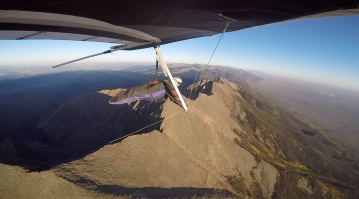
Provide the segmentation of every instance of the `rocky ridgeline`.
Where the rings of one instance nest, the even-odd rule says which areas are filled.
[[[185,197],[274,198],[349,198],[358,193],[358,174],[355,169],[353,160],[343,147],[336,144],[322,133],[314,130],[308,125],[290,114],[278,108],[256,93],[244,87],[230,82],[226,79],[220,78],[214,81],[202,80],[191,86],[193,93],[191,99],[186,98],[190,108],[188,114],[169,100],[162,104],[138,102],[123,106],[110,105],[106,102],[119,90],[108,90],[95,93],[86,93],[63,105],[48,117],[42,119],[38,125],[48,136],[48,153],[44,157],[51,167],[48,172],[54,173],[64,183],[74,185],[92,196],[109,197],[113,195],[129,197]],[[112,140],[136,131],[155,122],[158,123],[112,145],[107,144]],[[61,154],[62,158],[56,160],[55,154]],[[7,192],[15,188],[7,186]],[[8,140],[6,145],[13,145]]]

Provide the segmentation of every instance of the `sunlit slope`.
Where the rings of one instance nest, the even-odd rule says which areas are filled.
[[[104,194],[93,192],[77,186],[74,184],[62,178],[57,175],[52,171],[48,171],[27,173],[23,169],[19,167],[0,164],[0,174],[1,178],[0,183],[0,198],[3,199],[13,198],[22,199],[41,199],[54,198],[58,199],[65,198],[112,198]]]
[[[232,142],[237,135],[232,131],[232,127],[240,128],[239,124],[228,115],[228,108],[220,95],[214,95],[210,97],[205,94],[201,94],[196,101],[190,101],[191,111],[185,114],[181,108],[169,101],[164,104],[161,117],[166,118],[161,125],[160,132],[156,130],[146,134],[137,135],[126,138],[122,142],[106,146],[94,153],[87,156],[81,160],[62,165],[56,168],[57,174],[71,181],[77,182],[74,175],[95,183],[99,189],[103,190],[103,185],[114,185],[126,192],[125,188],[140,188],[136,190],[145,196],[149,196],[146,187],[151,187],[151,192],[155,192],[160,195],[175,191],[175,188],[181,188],[190,196],[196,194],[219,194],[232,195],[227,190],[235,194],[244,196],[248,194],[246,187],[254,192],[259,187],[250,187],[254,184],[263,184],[262,188],[266,198],[272,194],[278,174],[273,166],[263,161],[257,162],[252,154]],[[229,181],[232,177],[244,179],[241,183],[243,190],[233,187]],[[251,170],[271,177],[264,179],[251,177]],[[217,90],[227,97],[230,97],[229,93],[223,92],[220,84]],[[210,107],[202,103],[210,98]],[[215,119],[220,115],[219,119]]]
[[[153,126],[112,145],[107,145],[77,160],[68,162],[53,168],[57,175],[79,186],[106,194],[148,197],[181,197],[218,195],[232,197],[268,198],[272,197],[309,198],[342,198],[354,196],[357,192],[358,178],[357,165],[345,149],[290,114],[280,109],[252,91],[221,78],[216,81],[202,81],[193,86],[194,90],[193,100],[187,99],[190,109],[189,113],[184,113],[181,108],[169,101],[161,105],[134,103],[124,108],[114,107],[110,108],[98,102],[108,98],[116,92],[108,90],[95,94],[85,94],[63,106],[52,115],[39,123],[54,141],[66,143],[63,147],[74,149],[78,146],[86,148],[100,138],[102,143],[129,133],[160,120],[164,120]],[[77,111],[73,115],[69,114],[70,109]],[[81,121],[87,121],[85,125],[81,125]],[[60,132],[66,127],[66,132]]]

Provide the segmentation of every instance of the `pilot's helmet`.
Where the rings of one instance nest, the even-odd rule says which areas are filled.
[[[179,77],[174,77],[173,79],[175,80],[176,86],[178,86],[182,83],[182,79]]]

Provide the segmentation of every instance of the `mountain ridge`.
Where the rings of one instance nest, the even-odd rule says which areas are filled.
[[[118,184],[124,184],[129,187],[136,186],[142,186],[146,187],[156,185],[160,187],[178,187],[187,186],[199,188],[209,188],[230,190],[235,192],[227,181],[227,177],[236,172],[245,172],[246,176],[250,176],[250,171],[243,168],[254,167],[257,163],[251,154],[237,146],[233,141],[235,135],[229,126],[233,126],[240,128],[236,122],[230,119],[229,115],[217,122],[215,122],[213,113],[224,112],[224,103],[218,103],[220,98],[216,99],[217,106],[207,107],[203,106],[202,97],[199,97],[197,102],[193,101],[189,102],[191,109],[189,113],[182,112],[181,108],[169,101],[163,105],[162,117],[167,118],[161,125],[160,131],[155,130],[146,134],[136,135],[129,137],[117,144],[106,146],[98,151],[86,157],[80,162],[76,163],[82,165],[89,161],[98,161],[110,151],[116,153],[115,157],[119,158],[123,161],[114,160],[101,162],[104,164],[109,164],[113,162],[122,170],[112,171],[112,175],[121,176],[117,181]],[[157,149],[155,157],[142,147],[154,147],[160,145],[166,150],[172,150],[170,154],[165,154],[165,159],[173,167],[178,164],[182,165],[183,167],[172,170],[168,168],[163,170],[157,163],[149,162],[148,157],[157,158],[161,157],[162,150]],[[132,166],[128,168],[127,164],[132,165],[132,161],[144,162],[135,159],[146,159],[149,164],[154,165],[148,172],[158,170],[155,175],[142,171],[147,169],[142,167],[136,168]],[[274,185],[274,181],[272,178],[272,186],[265,191],[267,198],[273,191]],[[248,161],[244,164],[241,160],[231,160],[235,156],[243,157]],[[261,163],[259,168],[273,167],[265,163]],[[110,173],[103,174],[107,171],[99,169],[102,175],[109,176]],[[216,150],[215,142],[220,142],[219,146],[221,150]],[[246,177],[248,187],[253,181]],[[178,115],[168,118],[177,111],[181,111]],[[130,155],[124,157],[118,150]],[[181,119],[180,124],[176,122],[176,117]],[[173,129],[181,129],[182,134]],[[131,182],[118,182],[126,179]],[[125,178],[126,174],[130,174],[129,179]],[[220,136],[216,135],[219,131],[223,134]],[[176,154],[176,158],[172,157],[171,154]],[[116,146],[121,147],[121,149],[115,149]],[[114,168],[113,164],[107,168]],[[202,122],[206,125],[197,125]],[[100,178],[98,173],[95,178]],[[142,176],[147,176],[145,181]],[[139,152],[133,154],[133,150]],[[159,143],[168,144],[163,146]],[[228,93],[221,93],[228,96]],[[188,132],[197,132],[192,134]],[[157,143],[153,145],[148,143]],[[190,174],[191,178],[187,179]],[[155,147],[152,151],[156,151]]]
[[[163,104],[144,104],[137,102],[130,106],[133,110],[143,110],[136,114],[168,118],[161,122],[155,129],[147,130],[143,134],[132,136],[120,142],[119,145],[124,145],[138,152],[134,153],[121,147],[131,158],[125,158],[116,165],[122,165],[114,176],[123,176],[130,173],[129,178],[120,177],[123,181],[115,181],[120,185],[132,187],[146,187],[150,186],[169,187],[181,187],[188,183],[191,187],[227,190],[242,197],[259,197],[268,198],[273,196],[277,180],[286,176],[278,170],[283,169],[295,176],[308,175],[313,177],[326,183],[337,184],[341,188],[352,190],[353,186],[346,186],[343,180],[349,176],[331,180],[323,170],[322,164],[313,163],[314,158],[307,157],[308,151],[313,156],[332,165],[328,171],[340,175],[344,174],[334,167],[333,160],[327,160],[328,157],[316,153],[309,143],[313,144],[331,151],[336,151],[308,138],[309,136],[302,132],[302,128],[310,132],[314,132],[309,126],[304,124],[291,115],[269,103],[258,94],[228,81],[220,77],[216,82],[205,80],[201,80],[194,86],[198,95],[194,101],[187,99],[191,108],[189,113],[180,112],[177,116],[169,117],[182,109],[169,101]],[[158,161],[171,160],[178,163],[187,162],[183,165],[194,165],[189,168],[174,169],[175,163],[164,168],[156,163],[152,163],[152,168],[146,172],[155,171],[157,167],[161,172],[154,176],[150,175],[147,182],[143,182],[143,176],[148,176],[141,166],[136,170],[133,166],[129,168],[123,162],[133,165],[134,157],[155,159],[160,157],[161,150],[169,146],[174,147],[171,154],[183,154],[176,157],[188,157],[178,161],[166,153],[166,158]],[[107,153],[112,153],[116,149],[106,150],[108,146],[85,157],[82,162],[74,161],[81,166],[78,170],[84,170],[91,156],[101,163],[94,164],[99,165],[117,160],[99,161]],[[306,193],[310,195],[320,194],[310,184],[317,183],[302,177],[297,177]],[[155,156],[147,153],[142,147],[154,147],[154,145],[163,147],[158,148]],[[93,178],[105,180],[100,184],[107,184],[107,180],[100,176],[107,172],[101,169]],[[169,182],[157,177],[166,170],[170,170],[164,176],[173,180]],[[207,182],[217,182],[213,184],[200,183],[198,179],[203,179],[204,174],[200,175],[201,171],[206,174]],[[104,95],[112,95],[117,91],[100,91]],[[182,176],[192,172],[190,181]],[[318,140],[326,139],[319,134],[314,133]],[[296,150],[291,149],[293,144],[298,146]],[[293,124],[287,128],[283,123]],[[160,145],[160,143],[173,143],[168,145]],[[82,103],[83,108],[90,106]],[[293,191],[298,192],[294,185]],[[302,141],[308,142],[303,146]],[[116,153],[117,158],[122,154]],[[85,175],[94,175],[89,172]],[[87,96],[80,99],[86,100]],[[116,167],[112,164],[109,168]],[[146,163],[140,161],[140,165]],[[110,176],[109,172],[104,176]],[[221,149],[215,150],[216,146]],[[94,107],[99,107],[95,103]],[[276,193],[280,191],[276,188]],[[150,138],[155,140],[149,141]],[[268,177],[262,178],[263,175]]]
[[[248,88],[221,78],[212,81],[204,79],[189,87],[194,93],[191,99],[185,98],[191,110],[187,113],[169,100],[160,104],[140,102],[135,102],[128,105],[114,106],[107,103],[108,99],[119,91],[118,89],[86,93],[64,104],[49,116],[43,118],[37,125],[48,135],[49,145],[38,145],[30,142],[26,145],[34,151],[41,152],[46,151],[42,157],[45,164],[49,164],[47,170],[74,186],[96,193],[92,196],[155,197],[202,197],[259,198],[283,197],[300,198],[350,198],[358,194],[358,169],[348,153],[343,148],[292,115],[279,108]],[[155,122],[159,123],[111,145],[107,145],[110,141],[140,129]]]

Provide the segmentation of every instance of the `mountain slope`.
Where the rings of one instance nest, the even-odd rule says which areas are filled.
[[[117,185],[123,187],[160,187],[164,188],[179,187],[187,187],[188,190],[206,188],[205,193],[212,193],[213,189],[228,190],[238,195],[247,196],[253,184],[257,183],[262,185],[263,194],[267,198],[273,193],[276,180],[278,174],[273,166],[263,161],[257,162],[254,156],[232,141],[237,137],[232,128],[240,129],[239,124],[228,114],[229,110],[222,98],[231,98],[230,93],[226,85],[216,84],[215,89],[216,95],[200,94],[196,101],[190,101],[191,112],[185,114],[181,108],[169,101],[165,102],[161,108],[161,118],[166,118],[158,129],[146,134],[132,136],[117,144],[106,146],[80,160],[64,164],[56,168],[57,174],[73,182],[72,176],[80,176],[91,181],[95,181],[102,185]],[[99,133],[92,129],[101,123],[111,127],[115,125],[106,119],[113,117],[111,121],[122,120],[129,115],[122,116],[114,114],[97,103],[91,102],[91,111],[81,110],[80,106],[89,107],[82,99],[90,101],[96,98],[84,95],[60,109],[50,117],[42,121],[43,130],[47,132],[55,139],[62,135],[60,131],[71,132],[64,129],[71,128],[73,133],[61,141],[67,142],[67,147],[72,148],[76,139],[77,146],[86,144],[85,140],[90,138],[94,135],[101,135],[106,132]],[[92,122],[86,123],[88,130],[84,130],[82,124],[75,126],[74,117],[67,122],[62,120],[68,118],[67,111],[69,106],[76,107],[76,118],[91,118],[96,111],[101,122],[96,123]],[[244,179],[240,183],[241,189],[231,186],[230,180]],[[256,178],[251,176],[251,171],[269,177],[265,179]],[[149,106],[145,106],[140,114],[143,114],[145,110],[153,110],[152,114],[158,110]],[[131,108],[138,109],[138,104],[134,104]],[[111,95],[110,91],[102,93]],[[205,84],[213,84],[212,81]],[[120,129],[121,124],[117,124]],[[78,132],[82,132],[81,137]]]
[[[214,81],[203,80],[189,87],[194,89],[193,100],[187,99],[190,109],[188,114],[169,100],[162,104],[138,102],[119,106],[108,105],[107,101],[119,90],[106,90],[95,93],[86,93],[65,104],[48,117],[42,119],[38,125],[48,136],[48,144],[27,143],[28,148],[43,158],[43,164],[48,164],[49,170],[76,187],[105,196],[146,197],[154,198],[163,197],[182,197],[281,198],[351,198],[358,194],[359,176],[357,164],[346,149],[287,112],[278,108],[256,93],[248,89],[221,78]],[[112,145],[107,145],[111,140],[137,131],[156,122],[156,124],[118,142]]]
[[[92,191],[87,190],[83,188],[77,186],[72,183],[67,181],[56,175],[53,171],[49,171],[26,173],[23,169],[19,167],[0,164],[0,174],[1,178],[0,185],[0,199],[15,198],[38,199],[45,199],[49,198],[60,199],[66,197],[71,196],[71,198],[84,198],[82,199],[99,197],[100,198],[112,198],[110,196]]]

